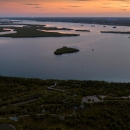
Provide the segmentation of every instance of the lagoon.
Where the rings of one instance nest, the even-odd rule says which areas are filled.
[[[95,25],[95,27],[91,27],[91,24],[85,24],[82,27],[80,23],[74,23],[52,22],[43,22],[27,21],[23,21],[23,24],[37,24],[50,26],[57,27],[61,27],[84,30],[90,30],[90,32],[77,32],[81,35],[77,37],[58,37],[22,38],[12,38],[0,37],[0,75],[7,76],[11,76],[31,78],[52,79],[63,79],[68,80],[66,79],[87,80],[103,80],[111,82],[129,82],[130,72],[130,39],[128,38],[130,35],[126,34],[103,34],[99,31],[130,31],[130,27],[117,26],[117,28],[113,28],[113,26],[106,25],[105,29],[102,25]],[[58,48],[64,47],[65,46],[79,49],[79,53],[59,55],[61,56],[54,55],[54,51]],[[68,31],[68,30],[62,31],[58,30],[57,32],[74,33],[78,33],[73,30]]]

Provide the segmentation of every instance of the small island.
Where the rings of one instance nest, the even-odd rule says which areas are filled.
[[[59,55],[69,53],[74,53],[80,51],[78,49],[66,47],[67,46],[63,46],[62,48],[57,49],[54,53],[55,55]]]
[[[130,34],[130,31],[99,31],[102,33],[108,33],[121,34]]]
[[[90,30],[74,30],[77,31],[88,32],[90,32]]]

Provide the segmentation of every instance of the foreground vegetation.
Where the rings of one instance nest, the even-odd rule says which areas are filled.
[[[122,96],[130,96],[130,83],[110,83],[102,81],[89,81],[67,80],[52,80],[30,79],[22,78],[6,77],[0,76],[0,124],[10,124],[16,127],[17,130],[82,130],[126,130],[130,130],[130,98],[122,100],[121,99]],[[101,97],[97,95],[104,95],[109,99],[99,102],[88,103],[82,102],[82,97],[91,95],[96,95],[99,99]],[[17,117],[19,121],[13,121],[8,118],[13,117],[11,116]],[[116,96],[119,99],[115,99]]]
[[[54,53],[54,54],[59,55],[69,53],[74,53],[80,51],[78,49],[72,48],[71,48],[64,46],[64,47],[57,49]]]
[[[72,30],[70,29],[64,28],[50,27],[46,27],[42,25],[26,25],[22,27],[10,27],[10,29],[15,29],[13,30],[17,32],[16,33],[8,34],[0,35],[0,37],[5,37],[20,38],[35,37],[55,37],[70,36],[79,36],[79,34],[69,34],[65,33],[67,34],[55,32],[46,32],[46,30]],[[5,26],[4,28],[6,28]]]

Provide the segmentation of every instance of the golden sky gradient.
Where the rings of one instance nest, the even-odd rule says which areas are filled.
[[[116,16],[121,17],[119,16],[129,17],[130,15],[130,0],[21,0],[23,1],[17,0],[0,0],[0,16],[43,16],[41,17],[48,16],[71,16],[87,16],[91,17],[98,16]]]

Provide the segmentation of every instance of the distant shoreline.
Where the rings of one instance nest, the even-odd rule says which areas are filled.
[[[4,18],[3,19],[5,18],[11,20],[31,20],[39,22],[62,22],[77,23],[81,23],[82,25],[85,24],[94,24],[105,25],[124,26],[130,26],[130,17],[33,17],[33,18],[31,17],[1,17],[1,19]]]

